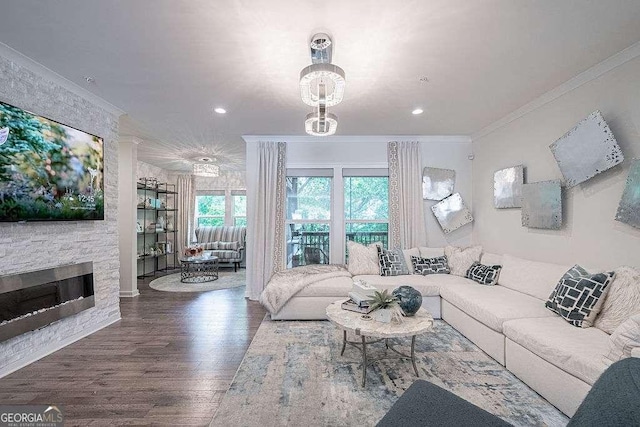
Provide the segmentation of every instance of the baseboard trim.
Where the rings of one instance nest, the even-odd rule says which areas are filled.
[[[119,295],[121,299],[122,298],[131,298],[136,297],[140,295],[139,291],[136,289],[137,290],[129,291],[120,291]]]
[[[28,355],[14,362],[0,368],[0,379],[24,367],[69,345],[110,325],[120,320],[121,318],[119,313],[117,315],[109,318],[63,340],[53,343],[38,351]]]

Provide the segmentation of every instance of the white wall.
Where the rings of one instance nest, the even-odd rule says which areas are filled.
[[[104,107],[104,103],[41,66],[13,51],[0,43],[0,99],[19,107],[104,138],[104,165],[105,219],[101,221],[35,222],[27,223],[0,223],[0,275],[7,275],[71,264],[92,261],[94,270],[95,307],[56,322],[38,330],[29,332],[0,343],[0,377],[109,324],[120,319],[119,302],[119,262],[117,221],[118,207],[118,149],[117,142],[119,112]]]
[[[264,140],[287,141],[287,152],[286,156],[288,168],[335,168],[334,176],[338,177],[338,172],[342,167],[355,168],[387,168],[387,142],[394,140],[409,140],[421,142],[422,165],[456,170],[456,191],[460,193],[471,210],[472,192],[472,163],[468,158],[472,151],[470,139],[466,137],[434,136],[384,136],[354,136],[321,138],[293,136],[258,136],[244,137],[247,142],[247,192],[252,191],[252,184],[257,178],[257,141]],[[425,219],[427,227],[427,245],[434,247],[440,247],[450,244],[465,246],[471,244],[472,230],[472,223],[448,235],[443,233],[430,209],[435,202],[425,201]],[[332,255],[334,259],[344,252],[344,248],[332,248]],[[342,233],[342,224],[333,224],[333,232]],[[334,194],[334,200],[342,196]],[[342,205],[335,203],[338,209]]]
[[[137,168],[136,175],[138,180],[145,178],[155,178],[160,183],[165,183],[169,182],[169,171],[156,166],[141,161],[137,161]]]
[[[535,260],[611,268],[624,264],[640,267],[640,230],[614,220],[631,159],[640,156],[640,58],[636,58],[613,69],[516,119],[487,135],[474,139],[473,186],[475,225],[473,234],[474,240],[492,252],[513,254]],[[622,149],[626,159],[623,164],[565,192],[565,225],[561,231],[527,229],[521,226],[520,209],[498,210],[493,207],[493,174],[495,170],[518,164],[525,164],[527,182],[556,179],[562,176],[548,146],[593,111],[597,109],[601,111]],[[565,87],[575,87],[576,79]],[[552,94],[547,94],[544,99],[553,98]]]

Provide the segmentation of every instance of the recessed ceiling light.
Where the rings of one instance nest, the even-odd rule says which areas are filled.
[[[85,76],[84,78],[87,83],[91,84],[95,83],[95,78],[91,76]]]
[[[219,114],[225,114],[226,112],[226,110],[224,108],[218,107],[214,109],[214,113],[215,112]]]
[[[412,111],[413,116],[414,115],[418,115],[423,113],[423,109],[419,108],[417,108]]]

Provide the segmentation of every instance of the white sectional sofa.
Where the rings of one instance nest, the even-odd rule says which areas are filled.
[[[481,262],[488,265],[499,264],[503,266],[497,285],[487,286],[459,276],[445,274],[388,276],[366,275],[338,278],[315,283],[300,291],[272,318],[276,320],[307,320],[324,319],[327,305],[341,298],[346,298],[354,280],[362,280],[381,289],[392,289],[405,284],[412,286],[422,293],[424,307],[436,318],[441,318],[459,331],[567,415],[572,416],[596,380],[609,364],[605,357],[609,349],[609,334],[594,327],[583,329],[571,325],[559,316],[544,307],[544,303],[562,276],[571,266],[528,261],[507,255],[483,254]],[[443,249],[421,248],[423,258],[443,255]]]

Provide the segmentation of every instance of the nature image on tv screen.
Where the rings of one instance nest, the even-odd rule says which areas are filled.
[[[49,220],[104,220],[103,151],[103,140],[98,137],[28,112],[0,101],[0,221]]]

